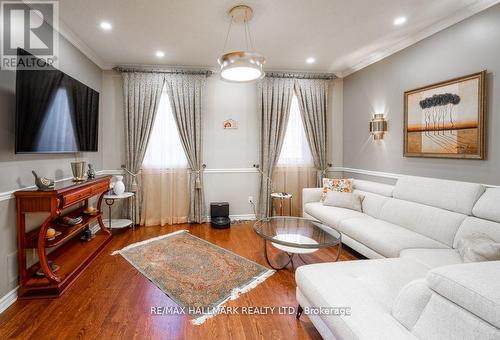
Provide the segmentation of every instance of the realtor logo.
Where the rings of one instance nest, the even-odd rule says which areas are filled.
[[[0,68],[13,70],[25,67],[32,69],[43,69],[49,66],[57,66],[58,38],[58,1],[0,1],[1,5],[1,11],[0,16],[1,22],[0,26],[1,34],[1,61]],[[18,58],[17,52],[19,47],[27,51],[34,56],[25,55]]]

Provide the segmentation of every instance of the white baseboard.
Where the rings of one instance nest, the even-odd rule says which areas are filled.
[[[239,215],[231,215],[229,216],[231,220],[231,221],[246,220],[256,220],[256,218],[255,214],[241,214]]]
[[[18,287],[15,288],[2,297],[0,299],[0,313],[2,313],[9,307],[14,303],[17,301],[17,293]]]
[[[229,215],[229,217],[231,221],[250,220],[256,220],[256,216],[253,214],[241,214],[237,215]],[[207,222],[210,222],[211,219],[210,216],[207,216]]]

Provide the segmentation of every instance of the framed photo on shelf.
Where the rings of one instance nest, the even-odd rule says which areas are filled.
[[[449,158],[464,159],[485,159],[486,155],[485,135],[486,129],[486,71],[476,73],[404,92],[404,157],[411,157]]]

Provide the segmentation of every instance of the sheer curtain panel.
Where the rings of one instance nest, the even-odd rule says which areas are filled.
[[[183,149],[174,117],[171,108],[167,92],[163,90],[151,135],[142,167],[142,184],[143,194],[141,224],[145,226],[187,223],[189,212],[189,175],[187,158]]]
[[[291,211],[293,216],[302,216],[302,189],[308,187],[316,187],[316,171],[308,141],[306,136],[298,102],[298,98],[294,95],[291,102],[290,110],[290,114],[280,155],[273,177],[273,191],[278,192],[286,192],[293,195]],[[285,205],[283,211],[288,213],[289,200]],[[278,206],[273,207],[278,212]],[[275,205],[280,204],[274,201]]]

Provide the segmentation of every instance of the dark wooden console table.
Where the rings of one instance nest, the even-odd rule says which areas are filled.
[[[19,283],[18,298],[59,297],[65,290],[91,262],[111,239],[111,232],[105,228],[102,219],[102,212],[101,208],[104,194],[108,192],[111,176],[101,176],[96,178],[82,182],[75,183],[70,180],[57,183],[55,189],[50,191],[30,190],[22,190],[15,192],[17,213],[17,231],[18,253]],[[46,212],[49,214],[40,227],[26,233],[26,214]],[[82,242],[79,237],[90,224],[96,221],[100,227],[93,240],[86,242]],[[83,210],[87,208],[89,199],[99,195],[96,214],[92,215],[83,214]],[[83,220],[80,224],[73,226],[67,226],[60,223],[59,219],[65,216],[73,217],[83,216]],[[26,253],[28,249],[37,249],[39,262],[27,268]],[[45,238],[49,226],[62,234],[51,240]],[[53,272],[49,265],[49,260],[54,261],[60,268],[57,272]],[[39,277],[34,274],[41,268],[46,277]],[[48,254],[46,253],[48,248],[57,248]]]

